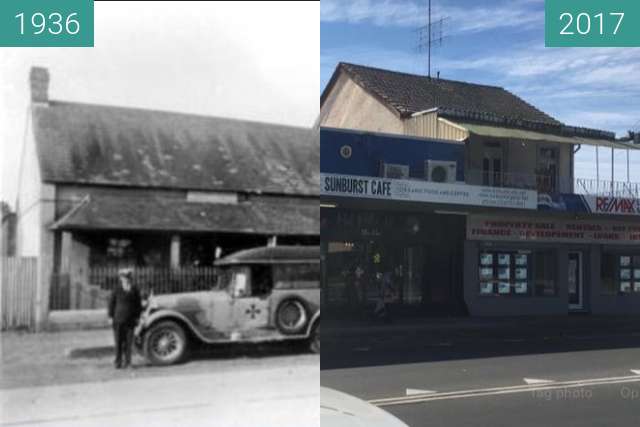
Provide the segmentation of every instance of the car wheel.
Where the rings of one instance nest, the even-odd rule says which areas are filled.
[[[282,302],[277,310],[275,319],[276,321],[276,325],[280,331],[282,333],[286,335],[293,335],[302,333],[307,323],[308,316],[305,308],[302,302],[296,299],[290,299]]]
[[[187,338],[184,330],[180,325],[173,321],[161,321],[150,328],[145,335],[144,348],[146,358],[154,365],[168,365],[180,362],[185,357],[187,349]]]
[[[320,353],[320,327],[319,322],[313,329],[313,330],[309,339],[309,348],[311,352],[318,354]]]

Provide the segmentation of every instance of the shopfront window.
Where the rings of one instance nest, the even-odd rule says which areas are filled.
[[[479,259],[479,279],[480,286],[479,293],[483,296],[555,296],[557,292],[556,279],[555,257],[553,251],[481,251]]]
[[[640,255],[603,253],[601,261],[601,290],[603,294],[610,295],[627,295],[636,293],[640,293]]]
[[[480,253],[479,265],[480,287],[480,295],[517,296],[526,296],[531,294],[530,284],[531,278],[531,254],[526,252],[488,251]]]
[[[624,255],[617,256],[619,271],[618,269],[619,275],[618,274],[619,281],[619,289],[620,293],[625,294],[640,292],[640,256]]]

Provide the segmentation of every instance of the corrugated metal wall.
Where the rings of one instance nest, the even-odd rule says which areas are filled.
[[[465,140],[468,136],[468,132],[462,128],[448,121],[438,117],[437,112],[435,111],[414,116],[404,121],[404,130],[406,135],[444,140],[461,141]]]

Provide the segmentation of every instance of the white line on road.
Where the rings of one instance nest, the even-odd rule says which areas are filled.
[[[630,371],[635,374],[638,375],[640,375],[640,370],[636,370],[632,369]]]
[[[370,400],[369,403],[379,406],[386,406],[412,404],[422,403],[437,400],[454,399],[516,393],[546,390],[616,384],[623,383],[640,382],[640,375],[629,376],[602,378],[557,382],[546,384],[537,384],[501,387],[479,389],[475,389],[435,393],[424,396],[403,396]]]
[[[536,385],[553,383],[555,381],[551,380],[541,379],[527,378],[523,378],[524,382],[529,385]]]
[[[406,390],[406,394],[407,396],[412,395],[421,395],[437,393],[435,392],[437,391],[429,390],[415,389],[411,388],[407,388]]]

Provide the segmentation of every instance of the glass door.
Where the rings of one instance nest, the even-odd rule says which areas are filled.
[[[583,299],[583,285],[582,262],[582,252],[569,252],[568,269],[568,294],[569,310],[580,310],[584,308]]]

